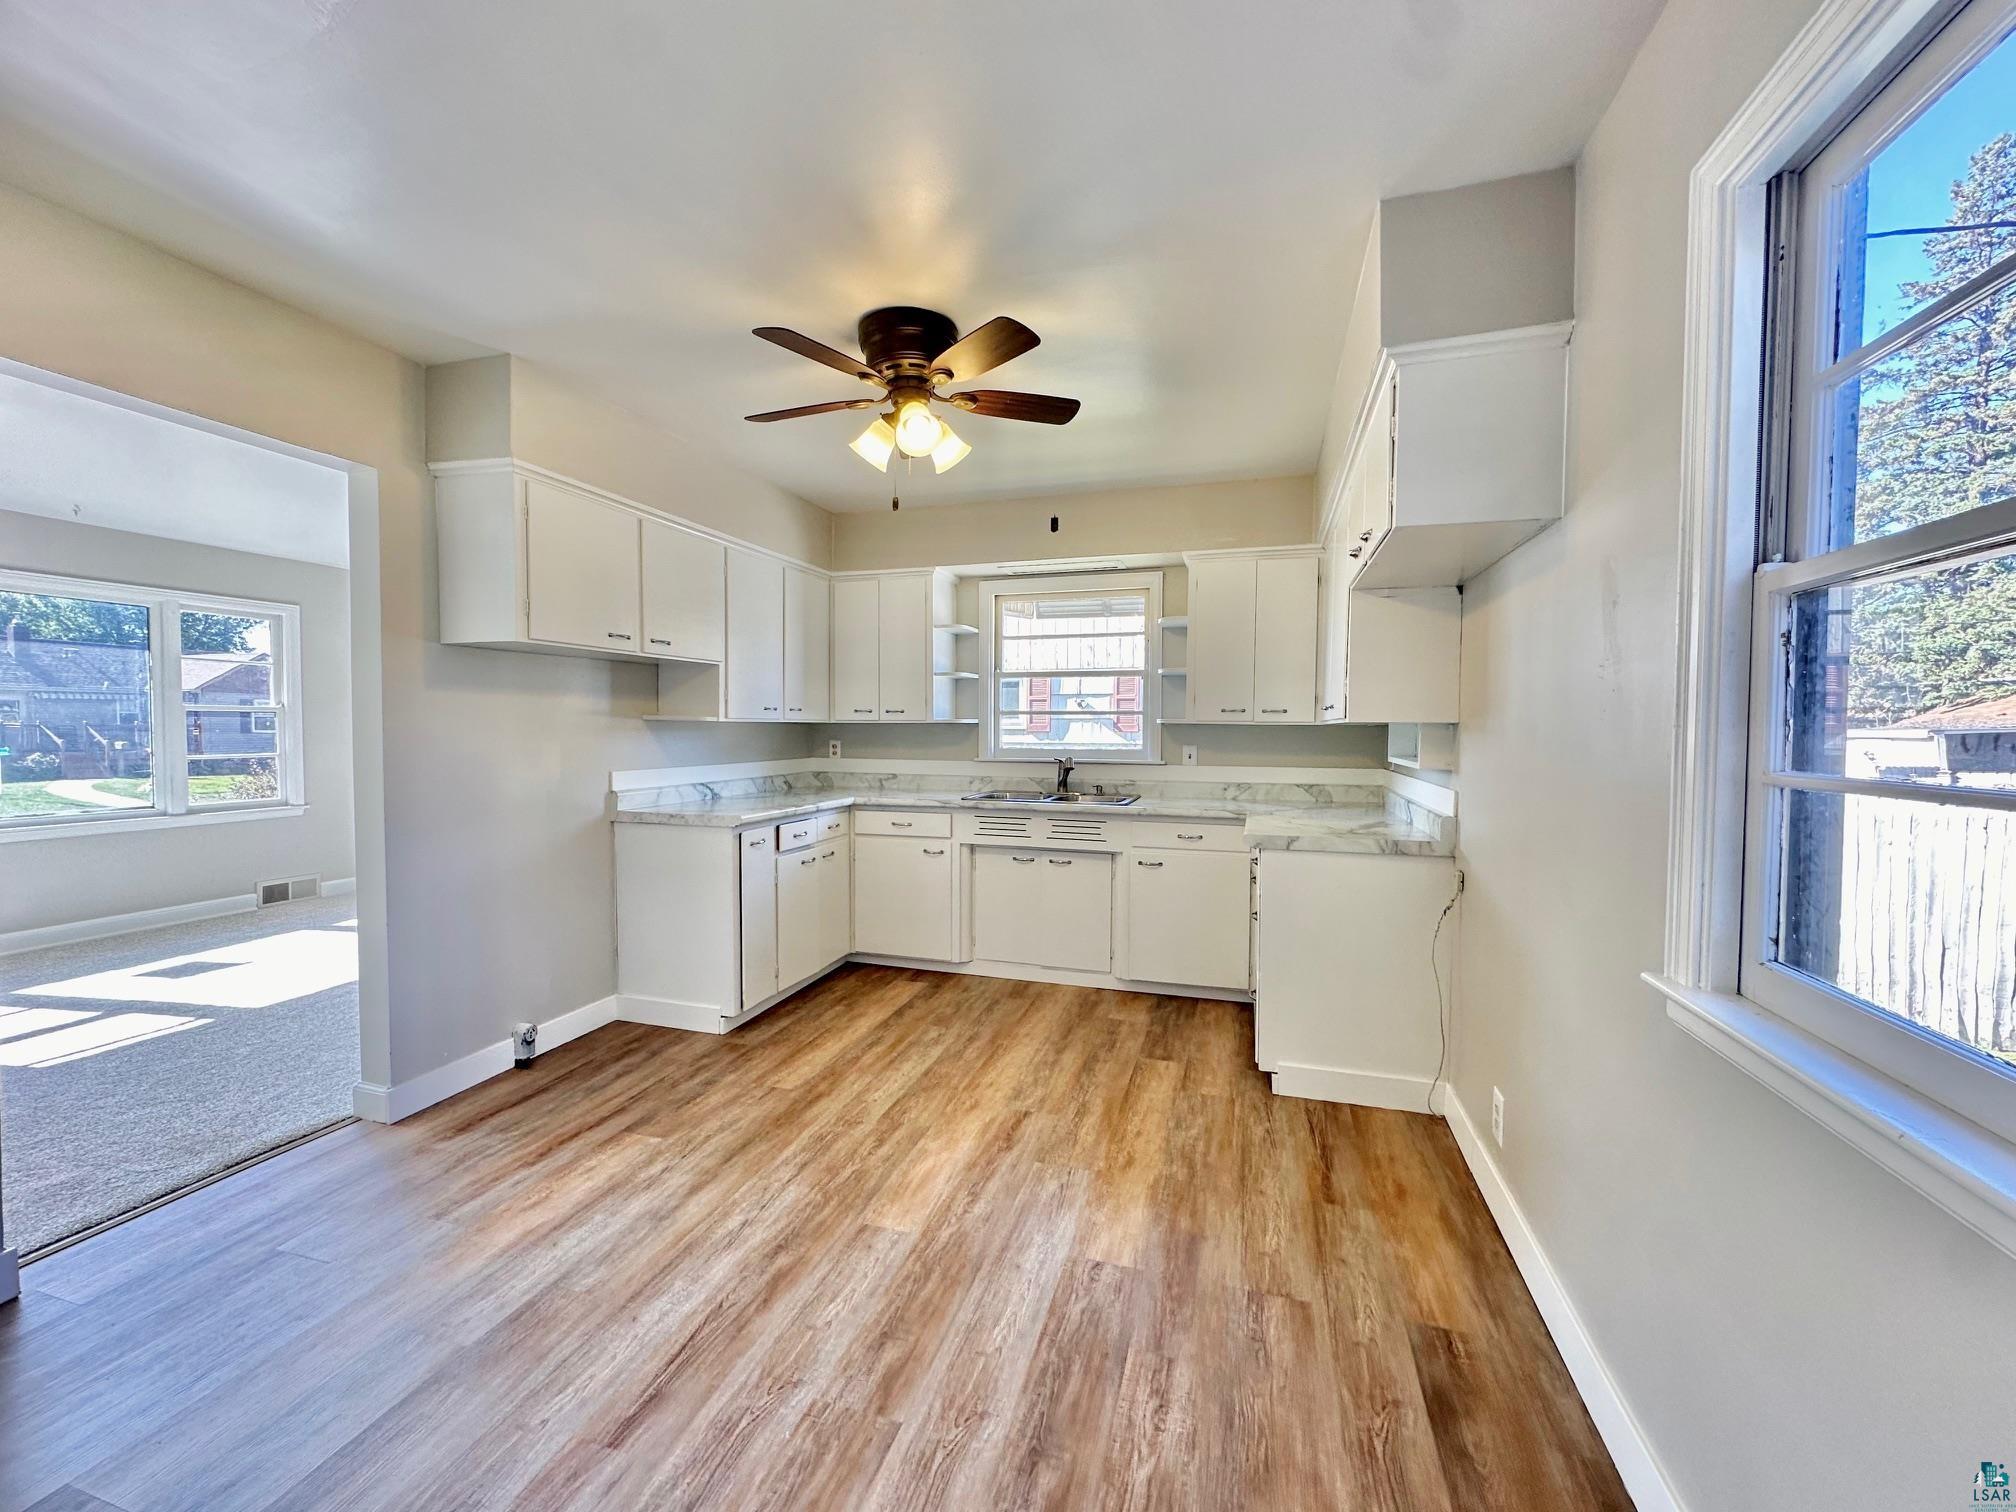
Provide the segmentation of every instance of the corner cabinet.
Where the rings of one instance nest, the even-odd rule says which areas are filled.
[[[1184,723],[1311,723],[1316,717],[1320,566],[1320,548],[1309,546],[1259,552],[1208,552],[1187,554],[1189,602]]]

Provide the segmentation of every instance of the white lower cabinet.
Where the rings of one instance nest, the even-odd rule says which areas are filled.
[[[742,833],[739,839],[740,875],[741,1008],[751,1006],[776,992],[779,986],[777,877],[774,832],[767,829]]]
[[[974,850],[972,915],[975,959],[1105,973],[1112,965],[1112,855],[1101,853],[1064,853],[980,847]]]
[[[1135,980],[1245,990],[1250,983],[1250,863],[1244,847],[1235,851],[1135,850],[1127,859],[1128,891],[1126,976]]]
[[[817,870],[820,892],[821,965],[828,965],[845,957],[854,949],[852,922],[852,869],[851,842],[843,838],[823,843],[820,848],[820,864]]]
[[[790,987],[817,973],[829,961],[822,955],[827,938],[821,918],[825,902],[820,850],[815,847],[779,856],[776,883],[777,972],[779,989]]]
[[[858,832],[854,839],[854,949],[863,953],[935,960],[953,960],[953,840],[948,836],[915,838]]]

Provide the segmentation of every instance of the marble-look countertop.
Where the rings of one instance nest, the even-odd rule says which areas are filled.
[[[1142,797],[1130,805],[1046,805],[969,799],[961,793],[847,789],[834,787],[617,807],[612,816],[615,822],[733,828],[785,821],[822,812],[852,808],[1039,812],[1051,816],[1067,813],[1127,819],[1243,820],[1247,843],[1252,848],[1444,857],[1453,853],[1453,837],[1409,822],[1376,805],[1327,805],[1256,801],[1215,795],[1185,796],[1164,793]]]

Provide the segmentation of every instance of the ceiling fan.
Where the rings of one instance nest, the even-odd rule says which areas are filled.
[[[857,328],[861,360],[784,327],[757,327],[752,334],[884,390],[882,397],[828,402],[750,415],[748,421],[768,422],[843,410],[876,409],[889,404],[851,444],[851,450],[885,473],[894,452],[909,458],[929,456],[940,474],[959,463],[971,450],[931,408],[934,402],[977,415],[1055,425],[1068,423],[1081,407],[1076,399],[999,390],[938,391],[941,384],[966,383],[1039,345],[1038,335],[1011,317],[998,317],[959,338],[954,321],[939,312],[913,307],[886,307],[863,314]]]

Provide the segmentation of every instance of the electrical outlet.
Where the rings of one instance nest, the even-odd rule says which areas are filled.
[[[828,755],[830,759],[839,759],[842,755],[842,741],[838,739],[831,739],[828,743]]]
[[[1490,1124],[1492,1136],[1496,1145],[1502,1149],[1504,1136],[1504,1096],[1498,1088],[1494,1087],[1492,1091]]]
[[[1197,765],[1198,749],[1196,745],[1183,745],[1182,750],[1182,765],[1193,767]]]

